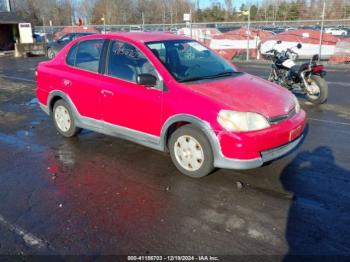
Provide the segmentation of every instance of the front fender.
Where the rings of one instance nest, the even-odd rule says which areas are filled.
[[[170,127],[174,124],[180,122],[186,122],[192,124],[202,131],[207,137],[211,145],[212,150],[213,150],[214,157],[215,159],[219,155],[221,151],[219,142],[217,137],[209,122],[208,122],[197,117],[193,115],[187,114],[178,114],[168,118],[164,124],[161,131],[161,137],[160,141],[161,145],[160,145],[163,150],[165,151],[167,146],[167,133]]]

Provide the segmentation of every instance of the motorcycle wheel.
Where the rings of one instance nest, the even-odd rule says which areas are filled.
[[[313,88],[317,89],[318,92],[314,94],[312,94],[306,89],[306,97],[308,101],[315,105],[325,103],[328,98],[328,85],[324,78],[321,77],[317,75],[311,75],[311,85],[313,85]]]

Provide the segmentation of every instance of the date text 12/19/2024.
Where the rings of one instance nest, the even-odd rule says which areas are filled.
[[[178,256],[171,255],[167,256],[129,256],[127,257],[128,261],[220,261],[219,257],[215,256],[202,255],[192,256]]]

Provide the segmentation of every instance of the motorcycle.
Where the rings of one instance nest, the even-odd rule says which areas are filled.
[[[319,56],[315,55],[309,60],[311,61],[299,65],[294,62],[298,57],[297,52],[293,51],[295,47],[299,49],[303,46],[299,43],[296,46],[279,52],[274,48],[276,44],[281,44],[283,41],[277,41],[271,50],[270,50],[265,53],[272,54],[272,68],[268,80],[276,83],[286,88],[292,92],[305,95],[306,99],[315,105],[325,103],[328,97],[328,85],[324,77],[325,77],[326,73],[323,65],[317,63]]]

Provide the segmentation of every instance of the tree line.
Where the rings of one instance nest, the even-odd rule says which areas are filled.
[[[28,21],[35,25],[49,25],[50,20],[54,26],[71,25],[77,24],[77,18],[82,18],[85,24],[92,24],[97,25],[103,23],[102,16],[107,24],[143,24],[168,24],[183,23],[183,14],[191,11],[193,22],[218,22],[245,21],[249,18],[245,15],[241,12],[250,10],[250,19],[253,21],[288,21],[312,19],[320,19],[323,5],[323,0],[265,0],[253,5],[242,4],[239,8],[235,7],[235,0],[230,0],[220,1],[212,0],[210,6],[203,8],[201,5],[202,0],[11,0],[12,9]],[[325,19],[350,19],[350,0],[326,0]]]
[[[197,6],[195,18],[198,22],[217,21],[227,22],[232,21],[245,21],[249,18],[245,15],[242,15],[242,10],[246,11],[250,10],[250,19],[253,21],[265,21],[269,22],[276,21],[289,21],[315,19],[320,19],[321,17],[323,6],[323,0],[263,0],[259,5],[255,4],[249,5],[243,4],[238,8],[234,8],[234,0],[225,0],[224,3],[217,1],[213,1],[210,7],[202,9]],[[325,13],[325,19],[350,19],[350,0],[326,0]]]

